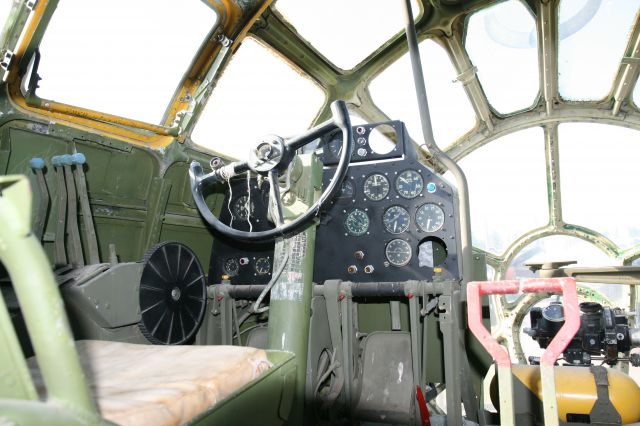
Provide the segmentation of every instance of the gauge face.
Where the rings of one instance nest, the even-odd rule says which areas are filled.
[[[379,201],[383,199],[388,195],[390,187],[388,179],[384,175],[380,174],[372,174],[366,178],[363,187],[363,191],[366,197],[374,201]]]
[[[411,259],[412,254],[412,250],[410,245],[405,241],[401,239],[394,239],[388,243],[385,249],[385,253],[386,257],[390,264],[397,266],[403,266],[409,263]]]
[[[255,265],[255,270],[257,274],[261,275],[265,275],[269,273],[271,269],[271,263],[270,259],[265,257],[261,257],[256,260]]]
[[[413,170],[406,170],[397,177],[395,183],[396,189],[401,196],[405,198],[410,199],[417,197],[422,191],[424,182],[422,177],[417,171]]]
[[[355,194],[355,189],[354,185],[351,181],[347,180],[345,180],[342,184],[340,190],[338,194],[338,198],[353,198]]]
[[[239,265],[238,261],[234,258],[230,258],[225,261],[223,267],[225,275],[226,274],[232,277],[237,275],[239,270]]]
[[[404,232],[409,228],[410,222],[410,215],[408,211],[404,208],[400,206],[390,206],[385,212],[383,216],[383,223],[387,231],[393,234],[398,234]]]
[[[344,224],[346,230],[349,235],[355,236],[359,236],[363,235],[368,231],[370,222],[367,214],[364,210],[360,209],[354,209],[348,213],[345,219]]]
[[[327,143],[327,147],[330,154],[334,157],[339,158],[342,150],[343,143],[342,139],[338,138],[336,138]]]
[[[250,207],[248,201],[249,201],[248,196],[244,195],[237,199],[233,204],[232,209],[232,213],[235,219],[242,221],[246,221],[249,216],[249,208],[251,216],[253,216],[255,211],[255,206],[253,202],[250,203]]]
[[[416,223],[424,232],[434,232],[442,228],[444,221],[444,211],[438,205],[431,203],[427,203],[418,208],[416,215]]]

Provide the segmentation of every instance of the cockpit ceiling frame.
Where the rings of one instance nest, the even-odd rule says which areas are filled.
[[[181,116],[192,107],[192,96],[200,87],[224,44],[230,44],[232,51],[237,48],[253,23],[270,4],[272,0],[239,1],[235,0],[201,0],[217,12],[218,20],[179,83],[162,120],[162,125],[156,125],[48,100],[39,100],[37,106],[24,97],[20,89],[21,81],[33,53],[41,41],[44,32],[54,12],[59,0],[40,0],[36,5],[28,19],[20,45],[16,47],[9,69],[7,84],[9,98],[17,109],[23,112],[61,122],[72,127],[91,130],[97,133],[117,138],[132,144],[155,149],[163,148],[175,140],[184,142],[185,136],[180,124]],[[13,31],[23,31],[16,26]],[[9,34],[16,37],[21,34]]]

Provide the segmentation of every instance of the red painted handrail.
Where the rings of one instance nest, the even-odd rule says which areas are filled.
[[[553,365],[559,356],[566,348],[580,327],[580,317],[575,279],[571,278],[559,278],[535,279],[495,281],[494,282],[484,281],[468,282],[467,289],[468,321],[469,328],[496,362],[498,366],[510,368],[512,364],[507,349],[501,345],[497,341],[485,327],[482,320],[482,311],[481,296],[486,295],[547,292],[563,293],[563,304],[565,323],[548,346],[541,358],[541,365]]]

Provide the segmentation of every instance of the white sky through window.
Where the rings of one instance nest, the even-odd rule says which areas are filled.
[[[519,0],[511,0],[477,12],[469,18],[465,41],[465,45],[471,60],[477,68],[478,78],[491,105],[500,113],[505,114],[530,107],[535,101],[539,91],[537,36],[535,21],[530,11]]]
[[[318,86],[294,70],[285,62],[253,39],[245,39],[225,70],[199,120],[193,132],[192,139],[197,144],[239,159],[247,159],[249,148],[258,142],[260,137],[269,134],[276,134],[283,137],[295,135],[307,129],[323,104],[324,94]]]
[[[561,0],[559,10],[559,88],[561,97],[571,100],[594,100],[603,99],[609,92],[625,50],[631,27],[636,18],[640,4],[640,0]]]
[[[527,231],[548,224],[548,208],[546,182],[546,168],[544,154],[544,140],[542,127],[535,127],[509,134],[482,147],[461,160],[460,163],[469,183],[473,245],[495,254],[502,254],[510,244]]]
[[[475,113],[461,84],[454,81],[457,74],[445,50],[432,40],[424,40],[419,46],[434,134],[437,143],[442,147],[448,146],[476,125]],[[404,121],[411,137],[419,143],[424,142],[411,70],[411,66],[408,54],[405,54],[371,81],[369,88],[373,101],[391,118]]]
[[[40,46],[42,56],[38,72],[42,79],[37,93],[39,97],[99,111],[159,124],[175,90],[198,49],[217,20],[217,14],[200,0],[185,0],[178,2],[170,0],[112,0],[108,1],[88,0],[60,0]]]
[[[563,217],[565,222],[588,227],[605,235],[623,248],[627,248],[640,242],[640,225],[638,225],[637,214],[640,203],[635,195],[640,179],[640,132],[631,129],[603,124],[587,123],[567,123],[559,125],[559,144]]]
[[[304,37],[321,53],[341,69],[346,70],[353,68],[371,53],[404,28],[403,0],[298,0],[277,0],[276,7],[295,28]],[[412,0],[412,10],[415,18],[420,10],[416,1]]]

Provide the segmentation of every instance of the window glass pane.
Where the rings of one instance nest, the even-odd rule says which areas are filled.
[[[458,138],[473,128],[476,123],[475,113],[461,84],[453,82],[457,74],[445,50],[432,40],[424,40],[419,47],[422,61],[429,66],[423,66],[434,136],[439,145],[444,148],[450,145]],[[411,136],[420,144],[424,142],[409,57],[406,53],[371,81],[369,88],[373,100],[390,118],[404,121]]]
[[[473,245],[495,254],[502,254],[510,244],[527,231],[548,224],[548,203],[547,198],[543,132],[541,128],[537,127],[513,133],[498,139],[475,151],[459,162],[466,175],[469,185]]]
[[[621,60],[625,50],[630,30],[638,12],[640,0],[564,0],[560,2],[559,15],[559,88],[561,97],[571,100],[595,100],[604,98],[610,91]]]
[[[477,67],[478,77],[490,104],[499,112],[504,114],[529,107],[534,103],[539,91],[537,36],[535,21],[529,10],[519,0],[511,0],[475,13],[469,20],[465,44],[468,53],[473,64]]]
[[[40,47],[42,56],[38,73],[42,78],[37,93],[40,97],[152,123],[159,123],[181,78],[204,40],[217,21],[217,14],[200,0],[173,1],[169,0],[113,0],[109,1],[87,0],[60,0]]]
[[[559,126],[560,169],[563,219],[568,223],[585,226],[601,233],[623,248],[631,246],[640,242],[640,224],[638,220],[638,207],[637,188],[640,178],[640,132],[622,127],[591,123],[566,123]]]
[[[323,103],[324,95],[320,88],[291,67],[269,50],[252,39],[245,39],[225,70],[207,105],[197,123],[192,136],[194,142],[223,154],[240,159],[248,159],[248,149],[258,142],[259,138],[267,134],[276,134],[284,137],[294,135],[308,128]]]
[[[368,0],[309,0],[305,1],[293,0],[277,0],[276,7],[295,28],[301,36],[309,41],[316,49],[337,66],[344,70],[351,69],[404,28],[403,0],[372,1]],[[420,10],[416,1],[412,0],[412,10],[415,18]]]

